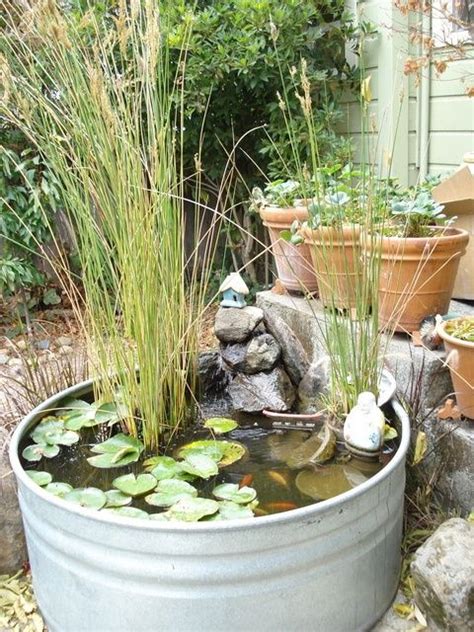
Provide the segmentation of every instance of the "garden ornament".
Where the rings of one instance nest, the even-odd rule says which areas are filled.
[[[377,405],[375,396],[370,392],[364,392],[359,394],[356,407],[355,405],[346,418],[344,426],[344,439],[346,447],[353,455],[364,458],[377,458],[383,445],[385,419],[382,411]]]
[[[223,295],[223,299],[220,304],[223,307],[227,307],[242,308],[246,306],[245,297],[249,292],[249,290],[246,284],[238,272],[234,272],[229,274],[220,286],[219,290]]]

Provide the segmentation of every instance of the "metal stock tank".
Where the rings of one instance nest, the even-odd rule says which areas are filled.
[[[78,397],[91,390],[91,382],[85,382],[49,399],[29,414],[16,430],[11,443],[10,458],[17,480],[35,590],[39,605],[50,632],[154,632],[295,631],[350,632],[369,629],[389,606],[398,587],[406,454],[409,441],[409,420],[400,405],[393,401],[401,432],[400,447],[390,463],[368,481],[341,495],[313,505],[266,517],[209,523],[167,523],[125,518],[73,505],[44,491],[25,474],[18,457],[20,440],[46,411],[66,396]]]

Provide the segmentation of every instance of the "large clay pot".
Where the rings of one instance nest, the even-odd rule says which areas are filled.
[[[346,225],[341,228],[321,227],[317,229],[308,229],[304,230],[305,242],[309,246],[312,259],[317,275],[320,298],[325,307],[334,307],[342,309],[349,309],[355,307],[358,288],[361,282],[363,269],[361,263],[360,229],[359,225]]]
[[[447,363],[449,367],[456,397],[457,406],[463,415],[470,419],[474,419],[474,343],[458,339],[447,333],[445,328],[448,321],[444,321],[438,325],[437,330],[444,343],[447,354]]]
[[[284,208],[273,206],[268,206],[260,209],[260,215],[264,224],[268,229],[279,280],[289,292],[303,292],[315,293],[318,288],[317,280],[313,266],[309,246],[305,244],[294,246],[281,238],[280,231],[289,230],[295,219],[302,223],[308,219],[308,209],[303,206]]]
[[[368,240],[366,248],[380,248],[379,305],[379,318],[381,326],[389,326],[397,331],[410,332],[417,331],[423,319],[430,315],[447,313],[452,294],[460,259],[465,252],[469,237],[467,231],[448,227],[439,235],[431,237],[415,238],[383,237],[379,239]]]

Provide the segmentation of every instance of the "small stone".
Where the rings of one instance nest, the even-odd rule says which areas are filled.
[[[225,362],[232,370],[249,374],[254,374],[263,371],[271,370],[277,362],[280,356],[280,347],[274,338],[269,334],[264,333],[254,337],[247,343],[236,343],[221,347],[221,353],[222,357]]]
[[[266,310],[264,318],[265,324],[270,334],[272,334],[281,347],[281,353],[284,366],[292,382],[297,386],[309,369],[309,361],[306,353],[301,343],[290,328],[282,318],[268,310]]]
[[[286,372],[282,368],[278,367],[269,373],[257,373],[252,375],[238,374],[233,380],[228,388],[229,393],[235,410],[254,413],[259,412],[265,409],[279,412],[283,412],[289,410],[294,402],[295,398],[295,393],[294,388]]]
[[[237,308],[220,308],[217,313],[215,321],[214,330],[216,337],[222,342],[242,342],[248,338],[263,319],[263,311],[259,308],[250,306],[241,309]]]
[[[8,364],[9,360],[10,359],[8,355],[3,353],[0,353],[0,365],[3,365]]]
[[[411,571],[415,584],[415,599],[420,609],[428,617],[428,622],[433,624],[444,630],[460,632],[473,631],[474,611],[474,524],[460,518],[453,518],[443,523],[434,533],[415,553],[411,565]]]
[[[15,367],[19,367],[23,365],[23,361],[22,359],[17,357],[13,357],[8,360],[8,366]]]
[[[69,337],[65,336],[61,336],[57,338],[56,341],[57,346],[62,347],[70,346],[72,343],[72,339]]]
[[[321,396],[327,394],[329,388],[330,378],[330,357],[325,357],[311,364],[298,386],[298,411],[301,413],[313,413],[318,412],[321,407]]]
[[[63,345],[59,348],[58,353],[60,355],[68,355],[72,353],[73,353],[74,349],[72,347],[65,345]]]

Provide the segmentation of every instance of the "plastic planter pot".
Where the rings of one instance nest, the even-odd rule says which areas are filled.
[[[44,411],[66,396],[78,397],[91,390],[91,382],[86,382],[49,399],[27,416],[14,433],[10,449],[11,463],[16,476],[36,596],[50,632],[108,631],[113,632],[189,631],[256,630],[311,630],[352,631],[369,629],[389,606],[398,586],[406,453],[409,439],[409,421],[399,404],[393,402],[401,432],[400,447],[391,462],[367,482],[337,497],[306,507],[266,517],[211,523],[167,523],[118,517],[72,505],[44,491],[25,474],[18,457],[20,441]]]
[[[469,419],[474,420],[474,343],[456,338],[446,332],[445,328],[448,321],[439,323],[437,330],[444,343],[447,354],[447,358],[446,362],[449,367],[455,393],[457,406],[462,414]]]
[[[272,249],[279,280],[288,291],[302,293],[306,292],[313,293],[317,291],[318,285],[314,269],[309,246],[305,243],[297,246],[287,242],[280,237],[281,230],[289,230],[295,219],[302,223],[308,219],[308,209],[303,206],[284,208],[268,206],[260,209],[260,216],[269,233]]]

